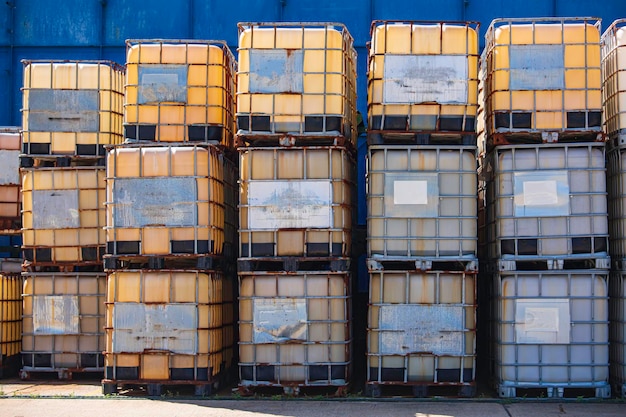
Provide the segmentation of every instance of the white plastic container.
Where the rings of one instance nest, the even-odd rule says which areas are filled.
[[[494,333],[492,337],[495,354],[495,374],[499,397],[515,397],[517,388],[548,388],[548,396],[562,396],[565,388],[596,388],[596,397],[610,398],[609,371],[609,326],[608,271],[593,272],[586,270],[573,271],[525,272],[505,272],[493,277],[494,293],[492,298],[493,306]]]
[[[616,395],[621,395],[622,398],[626,398],[626,277],[624,271],[612,271],[610,277],[609,289],[610,307],[610,331],[609,335],[610,347],[610,369],[611,383]]]
[[[475,147],[395,146],[370,146],[368,156],[367,189],[368,217],[368,256],[374,258],[434,257],[438,258],[477,258],[477,210],[476,199],[477,181]]]
[[[566,261],[580,259],[608,259],[608,219],[604,151],[604,143],[567,144],[502,146],[495,149],[483,163],[481,168],[486,180],[487,226],[489,230],[489,259],[528,260],[541,260],[557,257]],[[597,268],[609,268],[607,262],[595,264]]]

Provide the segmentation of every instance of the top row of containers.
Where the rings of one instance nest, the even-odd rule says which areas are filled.
[[[220,41],[166,40],[128,41],[125,81],[124,68],[106,62],[25,62],[23,105],[23,153],[30,155],[103,155],[103,146],[128,140],[211,143],[231,148],[237,136],[237,146],[266,144],[309,145],[343,142],[351,146],[356,141],[356,55],[351,37],[343,25],[331,23],[264,23],[239,25],[239,68],[227,45]],[[593,140],[602,139],[601,45],[599,20],[590,18],[564,19],[495,19],[487,31],[485,53],[478,57],[478,24],[461,22],[442,23],[424,22],[380,21],[373,22],[368,75],[368,115],[370,143],[433,143],[432,139],[474,146],[478,100],[478,60],[485,63],[484,97],[487,140],[496,146],[504,136],[539,136],[544,142],[593,135]],[[624,117],[618,87],[621,76],[616,66],[623,29],[616,23],[604,34],[606,120],[609,135],[619,130],[617,121]]]

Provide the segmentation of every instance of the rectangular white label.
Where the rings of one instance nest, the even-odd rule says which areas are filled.
[[[167,351],[180,354],[197,354],[198,321],[197,314],[197,305],[193,303],[177,304],[165,304],[115,303],[113,317],[114,326],[113,349],[114,353],[141,353],[147,350],[160,351]]]
[[[383,103],[388,104],[406,104],[429,103],[456,104],[466,104],[468,100],[468,61],[466,56],[462,55],[391,55],[387,54],[384,59],[384,82]]]
[[[33,296],[33,329],[35,334],[50,334],[54,335],[75,334],[80,334],[79,316],[80,317],[78,296],[74,295],[52,295],[48,296]]]
[[[556,181],[550,181],[547,180],[543,181],[526,181],[523,183],[524,205],[528,206],[535,205],[553,205],[558,203],[557,190],[557,185]]]
[[[394,181],[394,204],[416,204],[421,205],[428,204],[427,181]]]
[[[563,299],[541,299],[522,299],[516,300],[515,321],[515,330],[516,342],[522,344],[566,344],[570,343],[570,309],[569,300]]]
[[[303,341],[307,340],[307,316],[306,299],[300,298],[274,299],[258,298],[253,300],[253,325],[254,329],[253,340],[254,343],[278,343],[296,340]]]
[[[462,306],[430,305],[408,305],[385,305],[380,308],[379,325],[381,334],[380,349],[381,354],[393,355],[397,354],[404,355],[412,353],[429,353],[437,355],[455,355],[459,356],[464,354],[465,326],[464,310]]]
[[[76,228],[80,228],[79,194],[79,190],[33,190],[32,194],[33,226],[34,229],[53,229]]]
[[[565,71],[564,54],[564,45],[513,45],[509,46],[510,66],[510,90],[561,90],[565,88],[564,75]]]
[[[248,222],[251,230],[267,230],[285,228],[333,228],[332,203],[332,184],[330,180],[286,180],[284,181],[250,181],[248,187],[249,218]]]
[[[304,54],[302,50],[269,49],[269,50],[256,49],[249,51],[250,68],[249,81],[249,89],[251,93],[303,93],[303,80]]]

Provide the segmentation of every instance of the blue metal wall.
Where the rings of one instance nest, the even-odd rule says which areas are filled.
[[[471,20],[480,22],[482,35],[492,19],[498,17],[551,16],[601,16],[605,28],[615,19],[626,16],[626,0],[605,0],[598,2],[587,0],[434,0],[165,0],[7,0],[0,5],[0,125],[20,125],[22,70],[21,59],[110,59],[120,63],[124,62],[124,40],[131,38],[171,38],[224,39],[235,51],[237,43],[237,21],[333,21],[345,23],[355,40],[359,57],[358,67],[359,83],[359,109],[365,114],[366,102],[366,49],[371,21],[377,19],[453,20]]]

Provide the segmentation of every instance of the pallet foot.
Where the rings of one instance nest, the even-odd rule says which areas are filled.
[[[115,383],[102,383],[102,391],[103,395],[109,395],[116,394],[117,392],[117,384]]]

